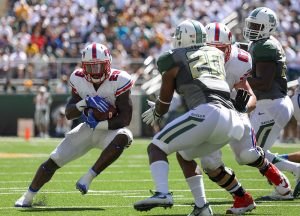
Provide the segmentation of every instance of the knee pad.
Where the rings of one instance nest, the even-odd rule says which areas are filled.
[[[118,131],[118,135],[121,134],[126,135],[127,137],[127,143],[124,148],[128,148],[131,144],[133,140],[133,136],[132,132],[128,129],[127,128],[123,128]]]
[[[259,167],[264,163],[265,159],[265,154],[262,148],[258,146],[256,146],[256,151],[258,155],[258,158],[252,162],[251,162],[246,165],[253,167]]]
[[[219,168],[220,167],[224,167],[224,164],[221,159],[221,155],[219,158],[215,157],[207,156],[202,158],[201,159],[201,165],[204,171],[209,173],[210,172],[215,170]]]
[[[229,168],[222,166],[217,169],[220,169],[220,173],[217,175],[213,177],[211,177],[209,173],[206,173],[210,179],[214,182],[215,182],[223,188],[225,188],[229,186],[234,180],[235,179],[235,175],[234,171]]]
[[[242,150],[240,154],[237,159],[237,162],[241,165],[251,164],[252,163],[256,161],[261,157],[262,157],[262,154],[260,150],[261,149],[259,146],[258,148],[254,148]]]

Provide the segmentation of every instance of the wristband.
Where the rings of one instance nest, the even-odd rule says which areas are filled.
[[[76,103],[76,107],[81,113],[87,106],[86,101],[84,100],[82,100]]]
[[[172,104],[170,103],[172,102],[166,102],[162,101],[159,97],[158,100],[158,101],[163,104],[168,105]]]
[[[98,123],[95,129],[106,130],[108,130],[108,121],[106,120],[107,121],[102,121]]]

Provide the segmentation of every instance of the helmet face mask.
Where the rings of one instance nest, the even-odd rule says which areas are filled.
[[[176,28],[174,36],[172,38],[172,44],[174,48],[180,48],[187,47],[195,45],[202,45],[206,43],[206,34],[204,26],[199,22],[195,20],[191,20],[189,19],[180,23]]]
[[[243,30],[243,35],[245,39],[252,41],[260,40],[261,39],[268,38],[275,32],[278,22],[276,14],[271,10],[271,9],[263,7],[259,7],[261,8],[257,8],[251,12],[249,16],[245,20],[245,26]]]
[[[213,46],[224,52],[225,56],[225,62],[227,62],[229,60],[231,52],[232,34],[228,27],[225,25],[221,23],[211,23],[205,26],[205,27],[207,34],[207,44],[211,46]]]
[[[94,43],[85,47],[83,51],[82,52],[82,68],[85,75],[86,80],[94,84],[102,84],[109,76],[111,69],[111,59],[112,59],[109,51],[108,48],[101,44],[95,43]]]

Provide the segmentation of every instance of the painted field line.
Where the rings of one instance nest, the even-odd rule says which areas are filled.
[[[117,205],[108,205],[100,206],[102,205],[92,206],[81,206],[75,205],[77,206],[37,206],[33,208],[36,209],[56,209],[60,208],[64,209],[69,208],[76,209],[91,208],[95,208],[95,210],[99,209],[100,208],[121,208],[119,207],[126,208],[133,208],[133,206],[131,205],[121,205],[123,206]],[[278,204],[261,204],[257,206],[260,207],[278,207]],[[187,204],[176,204],[172,206],[175,207],[191,207],[191,205]],[[298,209],[300,205],[298,204],[285,204],[284,207],[298,207]],[[8,207],[0,207],[0,210],[16,209],[20,209],[21,210],[22,208]],[[229,205],[227,204],[223,204],[225,205],[219,204],[209,204],[212,206],[221,207]],[[26,209],[31,209],[29,208],[24,208],[23,207],[24,211],[21,212],[26,212]]]
[[[84,195],[86,196],[93,195],[93,196],[98,195],[110,195],[114,196],[119,194],[134,193],[149,193],[149,190],[136,190],[118,191],[101,191],[89,190],[88,194]],[[80,193],[76,190],[71,190],[73,191],[41,191],[40,194],[78,194]],[[28,188],[24,188],[24,190],[8,192],[0,192],[0,195],[12,195],[19,194],[24,191]],[[271,191],[272,189],[273,188],[267,189],[256,189],[250,188],[252,189],[247,188],[247,191]],[[207,189],[204,191],[209,192],[225,192],[224,189]],[[190,191],[188,190],[170,190],[173,192],[186,192],[190,193]]]

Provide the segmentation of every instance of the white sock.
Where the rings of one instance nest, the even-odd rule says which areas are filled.
[[[26,199],[31,199],[32,200],[37,193],[38,192],[34,192],[29,189],[25,192],[24,197],[25,195]]]
[[[267,151],[265,151],[266,158],[272,163],[281,171],[287,171],[295,175],[299,168],[299,164],[283,159],[270,152],[268,149]]]
[[[161,160],[159,161],[153,162],[150,166],[152,177],[156,186],[156,191],[159,192],[165,193],[169,193],[168,186],[168,178],[169,164],[165,161]]]
[[[191,176],[193,177],[186,178],[186,180],[188,184],[194,198],[195,204],[198,207],[203,207],[205,203],[207,203],[204,186],[203,177],[202,175],[197,175],[195,176]]]

